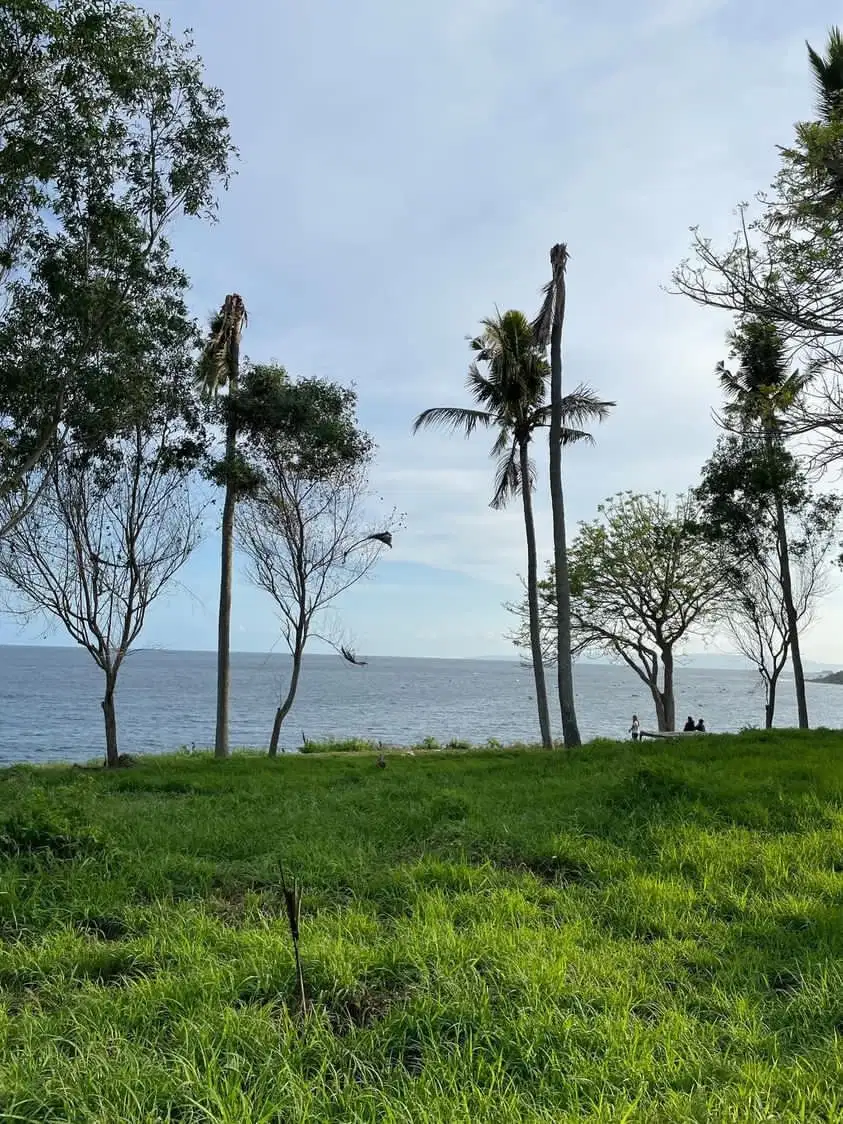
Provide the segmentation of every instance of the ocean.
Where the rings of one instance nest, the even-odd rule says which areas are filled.
[[[455,738],[480,743],[493,738],[503,743],[539,739],[531,671],[514,661],[372,658],[365,667],[353,667],[334,655],[306,656],[298,696],[282,730],[281,745],[288,751],[298,749],[303,738],[358,737],[409,746],[431,736],[442,742]],[[102,676],[87,653],[78,648],[0,646],[0,763],[92,760],[105,754],[101,708]],[[122,670],[116,694],[121,752],[152,753],[212,746],[215,720],[215,653],[142,650],[130,655]],[[754,671],[680,668],[677,673],[677,715],[703,716],[710,731],[732,731],[763,724],[763,690]],[[655,726],[652,702],[644,686],[625,667],[581,662],[576,669],[578,716],[583,737],[625,737],[633,711],[640,716],[645,729]],[[236,653],[232,654],[231,745],[260,749],[266,746],[282,682],[289,668],[288,656]],[[809,684],[811,725],[843,728],[843,686]],[[792,680],[781,682],[777,725],[797,725]],[[561,736],[558,711],[553,716],[556,736]],[[548,675],[549,689],[554,687],[553,670]]]

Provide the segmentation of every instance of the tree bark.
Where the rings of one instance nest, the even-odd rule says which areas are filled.
[[[798,615],[794,604],[784,507],[780,489],[776,488],[775,496],[778,544],[781,570],[781,579],[782,591],[788,624],[790,649],[795,685],[799,728],[809,729],[809,722],[804,673],[801,656]]]
[[[794,603],[785,512],[781,488],[775,476],[776,471],[775,458],[776,435],[768,426],[765,431],[765,441],[769,464],[774,481],[773,494],[776,513],[776,530],[780,567],[782,592],[788,625],[790,650],[794,676],[799,728],[805,729],[809,728],[809,722],[804,673],[801,656],[798,615]]]
[[[657,724],[659,732],[667,730],[664,700],[664,696],[658,687],[657,683],[650,683],[650,688],[656,712]]]
[[[780,668],[767,680],[767,697],[765,705],[765,729],[772,729],[776,705],[777,683],[782,668]]]
[[[119,753],[115,702],[114,698],[116,683],[113,677],[107,675],[105,695],[101,703],[104,715],[106,744],[106,767],[117,767]]]
[[[661,653],[661,658],[663,666],[663,704],[665,727],[665,731],[675,731],[675,724],[674,663],[672,648],[664,648]]]
[[[293,655],[293,664],[290,681],[286,697],[276,711],[270,740],[268,756],[277,757],[281,726],[293,704],[297,690],[301,667],[304,645],[304,641],[298,641]]]
[[[226,758],[230,755],[229,738],[230,660],[230,635],[233,575],[234,521],[236,501],[236,483],[232,477],[237,447],[236,422],[230,410],[226,426],[226,444],[225,453],[227,472],[221,531],[221,564],[218,635],[217,706],[215,742],[215,758]],[[229,345],[228,364],[229,374],[229,404],[237,393],[239,382],[239,343],[236,334]]]
[[[522,439],[519,444],[522,498],[527,548],[527,588],[531,650],[540,730],[543,748],[553,749],[553,742],[541,645],[536,536],[529,475],[528,442]]]
[[[576,714],[571,645],[571,608],[562,469],[562,368],[561,347],[566,295],[564,271],[566,252],[564,246],[554,246],[551,252],[551,262],[556,290],[556,301],[551,332],[550,430],[549,436],[550,488],[553,525],[555,574],[557,605],[557,679],[564,743],[567,748],[580,746],[581,741]]]
[[[218,627],[217,710],[216,716],[215,755],[218,759],[229,757],[230,639],[233,570],[233,550],[235,497],[233,483],[229,480],[226,484],[221,531],[221,570]],[[235,446],[230,433],[227,442],[227,448]]]

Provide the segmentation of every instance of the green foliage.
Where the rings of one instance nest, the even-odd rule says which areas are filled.
[[[0,1084],[0,1115],[26,1121],[220,1122],[296,1120],[500,1124],[577,1121],[833,1121],[842,1115],[838,1049],[843,942],[836,909],[843,877],[843,772],[836,731],[712,737],[682,746],[597,744],[560,756],[534,751],[396,756],[380,771],[370,757],[213,760],[200,755],[148,760],[114,774],[63,768],[6,770],[0,781],[0,823],[24,806],[71,837],[90,830],[107,850],[54,860],[38,853],[0,855],[0,1028],[4,1061]],[[302,888],[301,953],[311,1015],[301,1018],[278,863]]]
[[[159,353],[193,345],[195,330],[184,301],[187,280],[175,263],[165,230],[178,215],[210,216],[217,186],[225,181],[232,151],[220,91],[204,86],[201,66],[189,39],[176,39],[156,16],[115,0],[13,0],[0,10],[0,296],[0,499],[20,492],[25,503],[29,473],[47,454],[57,436],[90,443],[112,434],[142,410]]]

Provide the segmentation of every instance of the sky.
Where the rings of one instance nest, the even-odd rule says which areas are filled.
[[[178,29],[191,27],[210,82],[223,88],[240,159],[214,226],[182,222],[172,237],[179,258],[192,278],[191,305],[202,318],[231,290],[243,294],[250,315],[242,350],[252,361],[281,361],[292,374],[325,376],[358,389],[360,420],[379,445],[371,484],[385,511],[404,511],[407,522],[372,578],[352,589],[339,605],[343,634],[361,655],[477,657],[513,654],[505,635],[513,623],[502,603],[518,598],[525,561],[520,509],[492,512],[488,436],[410,435],[412,420],[426,406],[467,403],[463,383],[469,355],[465,337],[496,307],[537,311],[551,244],[566,240],[570,253],[565,348],[565,385],[587,383],[618,407],[596,434],[597,444],[566,453],[565,479],[570,535],[604,498],[621,490],[677,492],[695,483],[715,438],[716,362],[724,356],[728,318],[666,292],[672,270],[687,253],[692,225],[724,240],[735,226],[735,206],[769,184],[795,121],[811,116],[812,92],[804,40],[821,47],[838,6],[818,0],[643,0],[633,5],[614,0],[431,0],[417,6],[385,0],[241,0],[234,11],[211,0],[157,0],[151,5]],[[142,643],[150,647],[213,649],[220,549],[213,525],[170,596],[153,608]],[[234,597],[233,647],[267,651],[280,643],[271,603],[239,573]],[[802,647],[808,659],[839,664],[843,631],[843,592],[829,595]],[[536,499],[540,556],[551,555],[551,520],[543,476]],[[38,640],[44,631],[0,619],[0,643]],[[724,651],[729,644],[712,637],[708,647]]]

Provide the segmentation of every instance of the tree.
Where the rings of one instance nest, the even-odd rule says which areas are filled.
[[[10,0],[0,8],[0,499],[6,512],[0,533],[8,532],[51,479],[50,464],[62,455],[67,440],[78,444],[117,428],[119,417],[132,412],[139,387],[135,372],[147,368],[159,334],[177,329],[185,340],[195,332],[183,301],[187,280],[174,262],[166,230],[179,215],[212,217],[217,186],[225,181],[232,150],[220,91],[207,87],[190,39],[176,39],[158,18],[118,0]]]
[[[499,431],[491,451],[497,462],[492,508],[501,509],[514,495],[521,495],[527,546],[527,590],[532,658],[541,738],[546,749],[553,744],[540,642],[536,537],[532,500],[535,474],[528,450],[535,431],[550,422],[550,412],[545,400],[548,368],[532,329],[522,312],[512,310],[483,321],[483,332],[470,343],[478,359],[470,365],[466,384],[478,407],[436,407],[425,410],[416,419],[413,430],[438,425],[454,431],[462,430],[469,437],[479,425]],[[580,387],[562,402],[563,425],[558,441],[570,443],[592,438],[577,426],[591,418],[602,420],[612,404],[600,402],[588,388]],[[485,364],[486,373],[481,372],[479,364]]]
[[[790,626],[782,589],[780,560],[774,536],[759,536],[757,549],[749,553],[733,550],[727,554],[727,574],[732,593],[728,600],[725,622],[736,647],[758,670],[765,688],[765,728],[772,728],[776,709],[778,681],[787,664],[790,646]],[[826,559],[834,539],[833,522],[836,515],[824,509],[827,497],[823,497],[801,516],[799,528],[788,532],[794,536],[792,592],[800,628],[812,620],[817,599],[826,591]]]
[[[663,494],[643,495],[627,492],[609,499],[598,508],[599,518],[582,524],[569,552],[573,651],[604,654],[622,661],[646,684],[652,695],[660,731],[675,729],[674,672],[676,650],[694,629],[717,618],[726,586],[715,547],[700,533],[693,497],[681,495],[673,508]],[[555,576],[551,573],[541,584],[544,648],[547,658],[555,658],[558,638]],[[523,624],[513,637],[518,646],[523,646]],[[514,609],[523,622],[523,606]]]
[[[726,399],[724,424],[738,429],[742,438],[723,447],[725,452],[732,454],[732,460],[722,458],[710,466],[702,495],[709,498],[707,515],[713,527],[721,529],[721,536],[735,540],[740,528],[748,544],[745,553],[758,555],[760,551],[753,539],[762,528],[770,527],[775,537],[783,605],[788,623],[788,641],[794,676],[800,729],[808,727],[809,723],[799,632],[799,615],[792,581],[786,510],[805,503],[805,488],[795,462],[784,443],[783,420],[805,392],[807,377],[787,369],[782,338],[772,322],[747,318],[731,336],[732,355],[741,365],[733,372],[721,362],[718,366],[720,383]]]
[[[221,470],[224,498],[221,526],[221,562],[218,619],[217,678],[217,695],[215,741],[215,756],[222,759],[229,756],[230,642],[234,549],[234,521],[238,490],[242,482],[238,469],[237,428],[235,411],[229,408],[225,418],[225,450]],[[227,295],[219,312],[212,318],[209,335],[202,353],[198,372],[204,396],[213,400],[222,389],[227,389],[231,405],[235,402],[239,387],[241,334],[248,320],[245,305],[239,293]]]
[[[370,571],[385,546],[392,546],[391,532],[368,527],[364,513],[373,448],[370,438],[357,427],[355,393],[324,380],[289,380],[283,370],[259,367],[248,374],[237,408],[242,425],[252,424],[251,461],[255,483],[238,507],[238,537],[248,560],[250,579],[272,597],[279,612],[284,638],[292,658],[291,675],[275,715],[269,746],[269,756],[276,756],[281,727],[295,700],[305,648],[320,614]],[[287,427],[266,425],[274,413]],[[350,663],[358,662],[349,651],[340,649]],[[338,647],[329,637],[319,637]]]
[[[105,675],[103,704],[107,766],[119,765],[115,695],[120,668],[144,626],[147,612],[184,564],[197,542],[200,513],[191,495],[189,479],[200,445],[169,412],[152,422],[140,421],[95,455],[66,448],[49,465],[47,481],[39,489],[38,501],[17,518],[0,545],[0,574],[24,607],[61,623],[75,642],[85,648]]]
[[[256,495],[240,505],[237,519],[240,541],[247,558],[249,579],[271,596],[279,613],[284,639],[292,658],[290,676],[274,718],[269,744],[269,756],[277,755],[281,727],[294,702],[300,678],[303,654],[309,639],[315,635],[315,622],[323,611],[334,604],[344,592],[370,572],[386,544],[385,534],[365,524],[362,509],[366,496],[366,467],[339,470],[331,477],[310,478],[293,470],[278,456],[267,467],[267,475]],[[340,651],[338,644],[323,632],[318,636]],[[350,663],[358,662],[346,648],[343,653]]]
[[[564,743],[567,748],[579,746],[581,741],[576,715],[573,668],[571,598],[562,467],[563,390],[561,345],[566,303],[566,273],[568,254],[566,243],[554,245],[550,252],[552,278],[545,288],[543,305],[533,327],[537,340],[546,348],[549,343],[551,357],[549,449],[550,484],[554,545],[554,567],[557,609],[556,616],[557,637],[556,650],[557,679]]]
[[[802,350],[808,357],[809,389],[788,419],[790,433],[819,437],[818,462],[825,465],[843,455],[843,384],[841,380],[841,343],[843,339],[843,38],[838,28],[831,28],[825,56],[808,47],[810,63],[818,93],[817,120],[797,124],[793,145],[781,149],[781,165],[770,193],[761,194],[754,218],[746,203],[740,207],[740,227],[729,245],[720,249],[695,228],[691,255],[673,274],[674,289],[702,305],[732,311],[741,318],[756,319],[773,325],[789,351]]]

